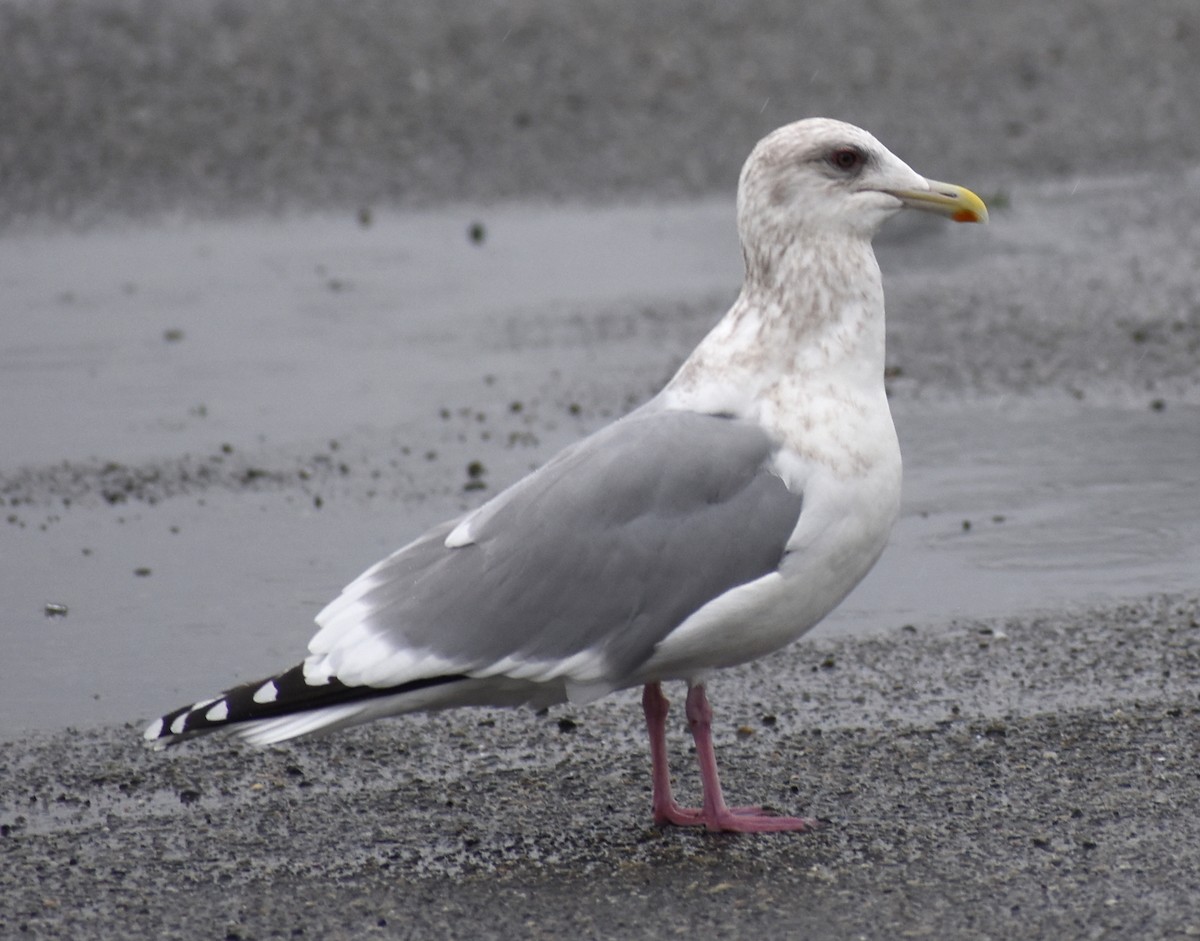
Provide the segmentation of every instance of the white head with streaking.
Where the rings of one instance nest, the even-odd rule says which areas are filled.
[[[959,222],[987,222],[987,209],[969,189],[923,178],[863,129],[828,118],[811,118],[783,126],[760,140],[745,162],[739,178],[737,220],[746,272],[742,292],[731,309],[687,360],[662,395],[674,407],[744,415],[773,426],[776,436],[788,437],[790,423],[808,432],[811,418],[806,408],[796,408],[797,380],[811,391],[827,380],[835,397],[882,396],[885,340],[883,286],[870,240],[887,219],[906,208],[944,215]],[[778,416],[764,415],[781,395],[788,407]]]
[[[652,758],[654,822],[753,832],[811,829],[818,821],[726,806],[718,777],[704,682],[712,671],[768,654],[801,636],[831,610],[867,572],[882,550],[899,506],[900,456],[883,385],[884,327],[882,283],[869,240],[888,217],[906,207],[935,212],[960,221],[987,221],[983,202],[964,188],[925,180],[860,128],[829,119],[809,119],[778,129],[756,145],[741,174],[737,214],[747,271],[739,298],[659,395],[634,412],[572,446],[471,513],[434,528],[366,571],[316,616],[320,628],[299,665],[169,713],[153,723],[144,736],[157,747],[223,729],[259,746],[417,710],[470,705],[550,705],[641,685]],[[666,745],[667,704],[661,682],[688,682],[687,711],[704,785],[701,808],[681,808],[672,797]]]
[[[934,212],[961,222],[987,222],[987,211],[982,201],[968,189],[923,178],[865,130],[838,120],[811,118],[780,127],[757,143],[741,170],[738,197],[738,224],[744,245],[780,245],[804,239],[851,237],[869,241],[887,219],[905,207]]]

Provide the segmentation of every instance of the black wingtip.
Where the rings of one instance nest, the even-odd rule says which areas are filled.
[[[334,678],[322,684],[309,684],[302,663],[283,672],[229,689],[217,697],[173,710],[149,725],[143,736],[152,747],[161,748],[172,746],[192,737],[225,729],[236,724],[279,717],[354,701],[413,692],[466,679],[464,675],[457,674],[424,678],[389,687],[347,685]]]

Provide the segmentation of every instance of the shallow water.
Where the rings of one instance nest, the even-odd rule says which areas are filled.
[[[215,442],[285,442],[343,434],[356,426],[392,427],[407,416],[419,419],[476,392],[482,376],[599,372],[596,349],[637,337],[656,307],[722,293],[705,316],[713,320],[736,291],[741,272],[731,203],[712,201],[658,209],[543,209],[520,207],[378,216],[366,229],[351,218],[324,217],[169,225],[144,229],[6,236],[0,286],[6,329],[0,348],[0,423],[11,443],[2,468],[93,456],[127,461],[212,448]],[[667,369],[672,351],[638,349],[636,368],[655,358]],[[469,228],[483,219],[484,241],[472,242]],[[606,382],[624,367],[611,360],[603,364]],[[704,327],[700,322],[679,341],[685,348]]]
[[[105,507],[64,511],[46,529],[5,527],[0,589],[6,601],[0,732],[147,718],[171,705],[201,696],[299,659],[315,612],[363,567],[461,505],[458,497],[434,497],[425,502],[333,499],[320,511],[292,492],[216,492],[122,512]],[[958,619],[1001,618],[1069,604],[1088,604],[1164,591],[1196,590],[1200,563],[1200,501],[1196,501],[1196,468],[1200,466],[1199,410],[1181,409],[1160,414],[1080,410],[1013,417],[982,406],[963,410],[905,408],[898,420],[907,459],[904,511],[881,562],[849,599],[813,633],[888,632],[909,624],[927,627]],[[45,602],[68,604],[67,617],[46,618]]]
[[[1185,406],[1162,413],[1023,404],[1013,411],[986,404],[945,413],[937,409],[899,408],[896,418],[906,462],[904,510],[885,555],[857,591],[818,630],[863,630],[954,618],[997,618],[1070,604],[1086,604],[1167,591],[1193,591],[1200,586],[1200,432],[1200,409]]]
[[[7,494],[0,534],[0,640],[0,733],[111,721],[136,721],[295,661],[304,651],[314,613],[359,571],[427,526],[470,506],[656,389],[732,296],[740,273],[729,204],[711,203],[649,209],[462,210],[379,219],[369,228],[332,218],[210,224],[72,235],[8,235],[0,294],[8,329],[0,348],[0,416],[7,443],[0,478]],[[888,630],[1196,588],[1200,562],[1200,409],[1171,403],[1162,412],[1045,400],[1030,394],[955,404],[935,395],[901,396],[894,405],[907,467],[904,513],[876,570],[817,632]],[[906,230],[899,301],[923,268],[938,277],[951,243],[944,227]],[[143,482],[115,503],[105,498],[107,460],[133,466]],[[485,490],[466,490],[466,466],[483,462]],[[467,238],[475,219],[486,223],[482,245]],[[967,243],[952,243],[956,266],[971,254]],[[47,617],[47,605],[66,605],[66,616]]]

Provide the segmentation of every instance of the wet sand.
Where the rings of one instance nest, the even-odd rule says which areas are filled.
[[[6,600],[0,710],[0,937],[651,937],[664,936],[1058,938],[1199,936],[1200,558],[1192,472],[1200,463],[1199,121],[1200,19],[1188,3],[1061,5],[966,15],[934,1],[891,12],[758,2],[734,24],[683,3],[653,15],[592,5],[509,9],[109,2],[2,5],[0,155],[5,163],[0,414],[8,445],[0,470],[0,590]],[[889,384],[907,459],[905,515],[879,569],[830,621],[792,649],[714,680],[718,745],[731,797],[830,820],[819,834],[731,838],[648,827],[648,761],[635,694],[542,715],[481,710],[418,717],[259,753],[211,739],[162,755],[140,748],[140,725],[164,709],[296,659],[315,611],[360,569],[433,522],[469,506],[651,393],[732,298],[740,271],[732,227],[732,180],[753,139],[783,120],[821,111],[864,123],[921,171],[979,188],[996,210],[988,230],[897,221],[879,245],[889,304]],[[681,719],[670,740],[680,787],[697,790]]]

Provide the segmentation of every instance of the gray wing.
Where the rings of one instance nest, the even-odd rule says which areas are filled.
[[[579,442],[463,520],[442,525],[369,570],[317,619],[323,628],[314,639],[306,670],[345,681],[390,686],[441,672],[543,679],[566,672],[565,661],[589,661],[593,673],[618,682],[648,658],[659,641],[697,609],[730,589],[777,570],[801,510],[802,496],[791,492],[770,469],[776,446],[758,426],[739,419],[677,411],[643,409]]]

